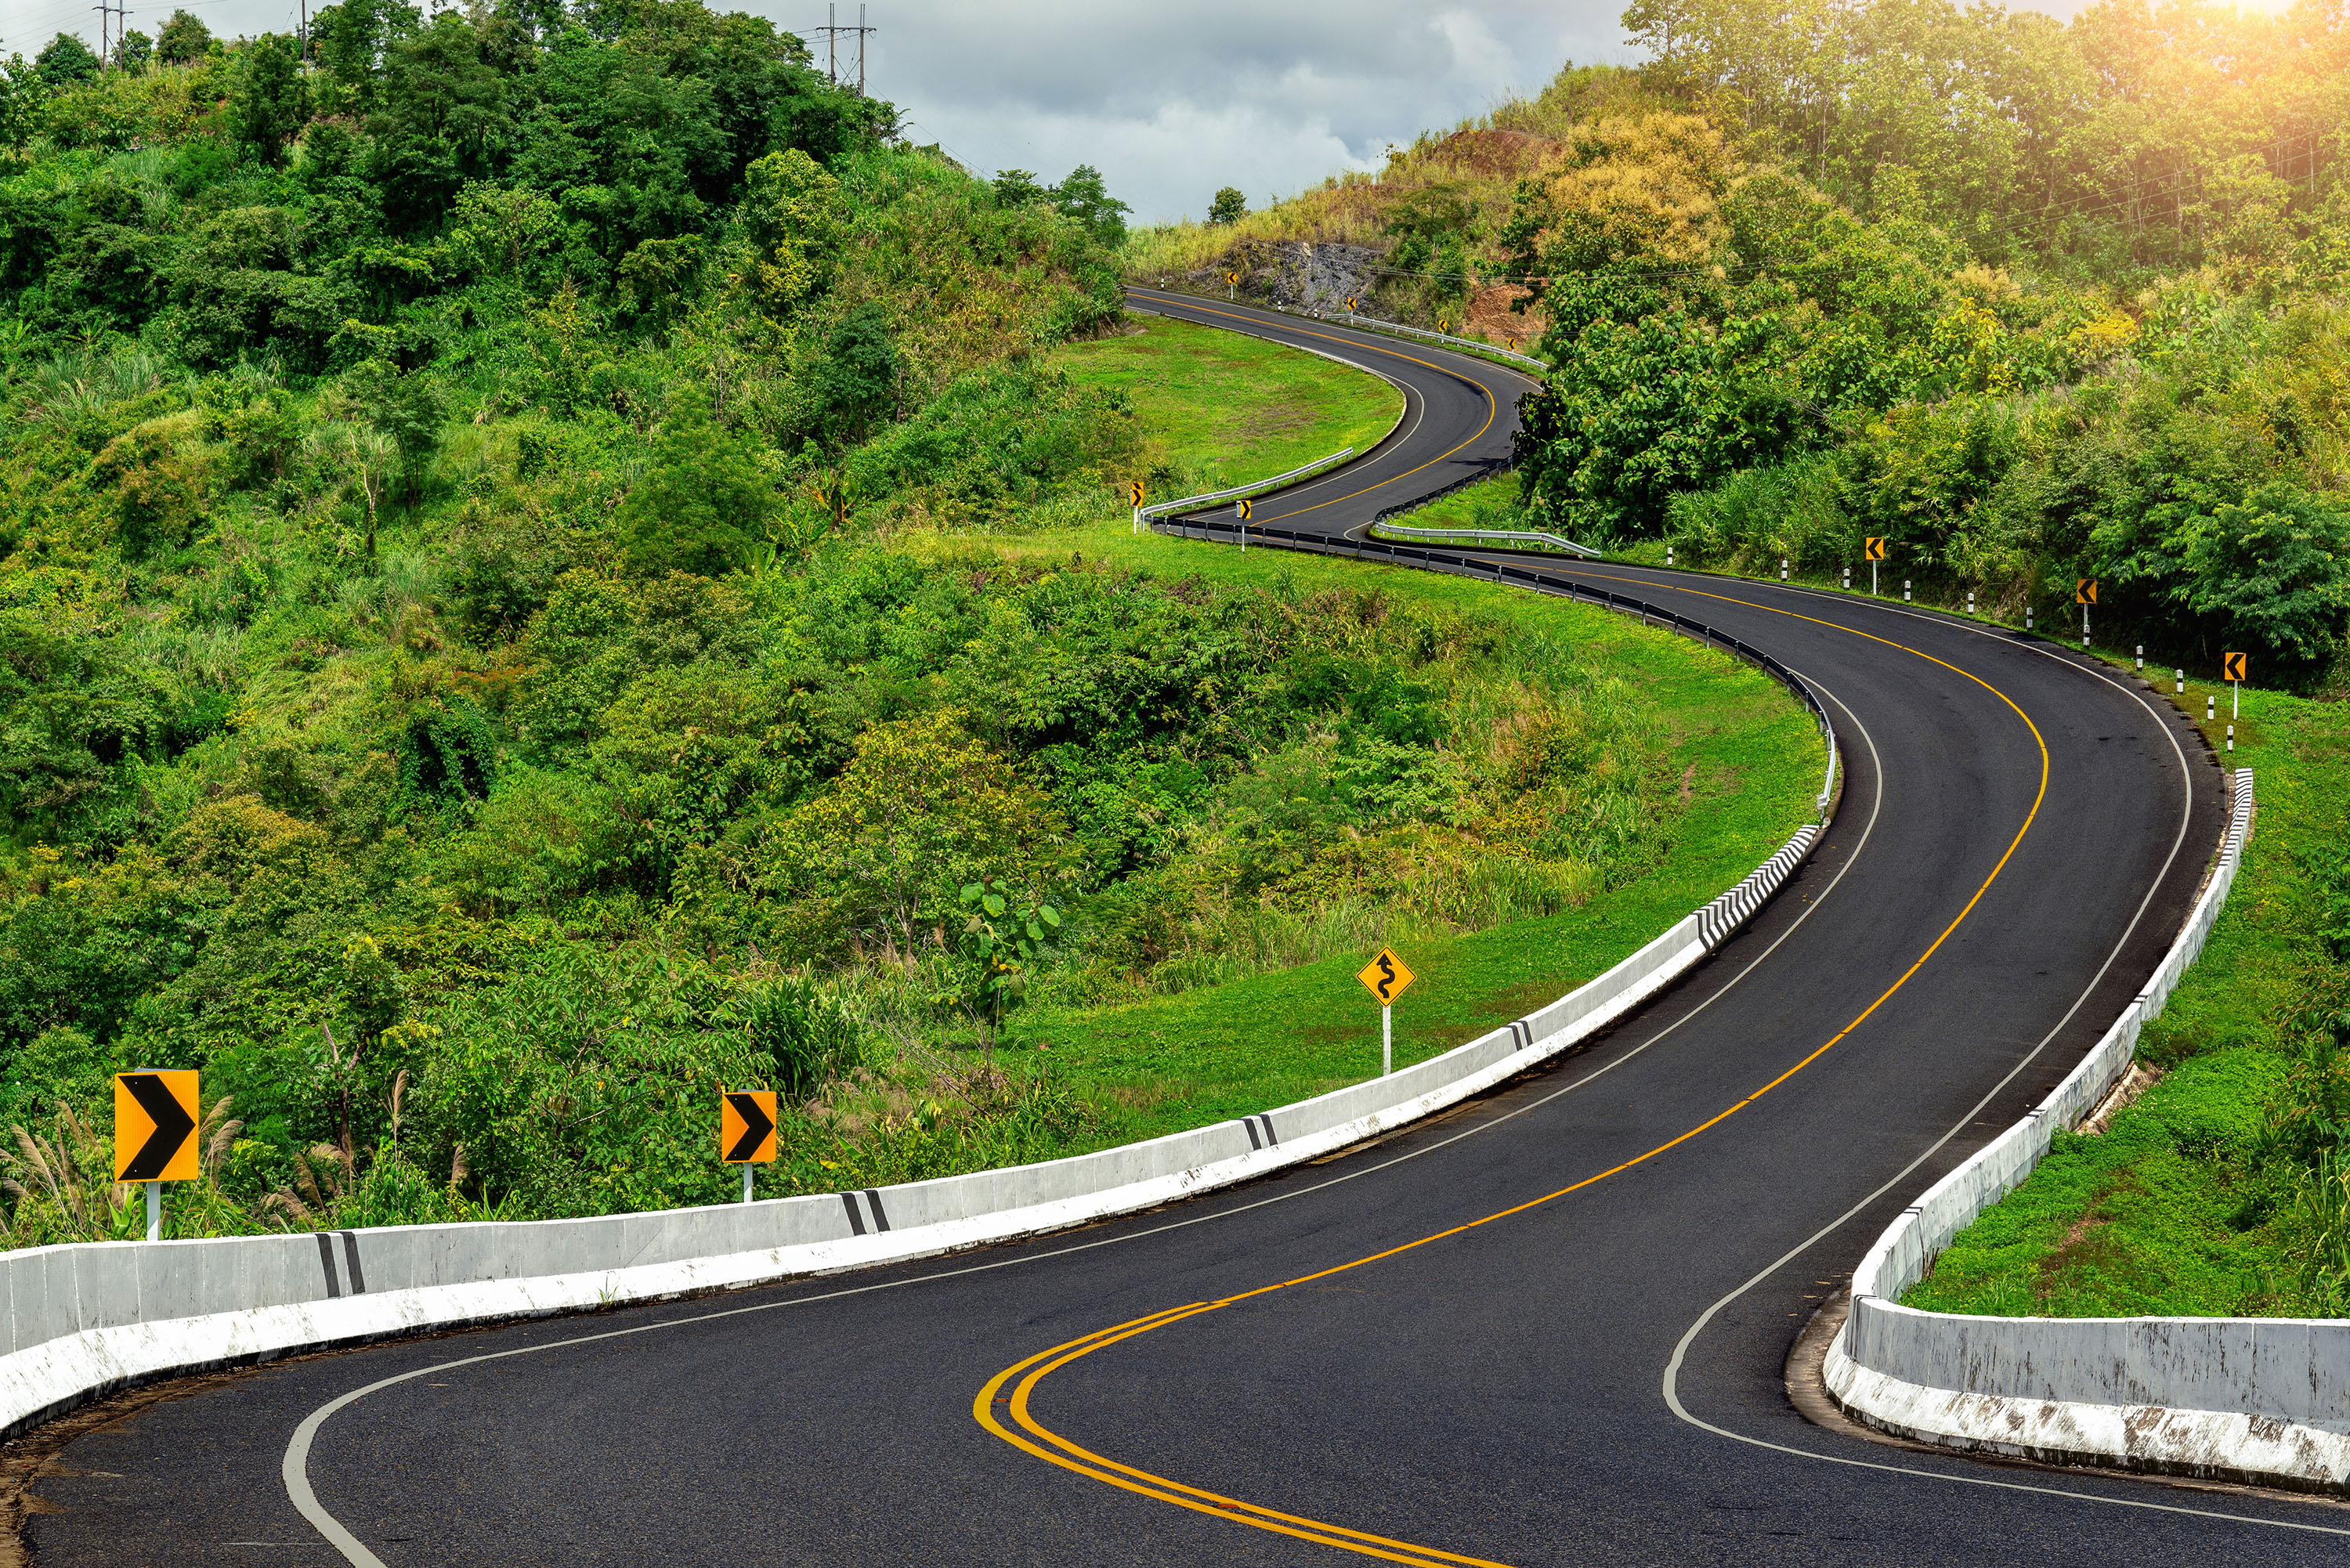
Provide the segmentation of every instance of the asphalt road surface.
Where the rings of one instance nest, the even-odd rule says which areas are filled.
[[[2053,1085],[2134,993],[2185,913],[2221,831],[2220,776],[2199,739],[2158,699],[2057,649],[1884,604],[1594,563],[1574,572],[1703,618],[1786,660],[1825,693],[1846,751],[1844,800],[1825,845],[1753,926],[1685,982],[1579,1054],[1419,1127],[1273,1179],[1028,1244],[715,1298],[392,1345],[217,1379],[66,1446],[27,1532],[38,1564],[647,1563],[951,1564],[1332,1563],[1357,1557],[1418,1563],[2273,1563],[2345,1560],[2350,1511],[2328,1504],[1918,1453],[1808,1424],[1787,1402],[1782,1370],[1794,1334],[1893,1212]],[[1148,302],[1365,358],[1411,386],[1419,417],[1356,471],[1385,494],[1299,496],[1286,523],[1347,530],[1507,432],[1516,379],[1474,360],[1220,305]]]

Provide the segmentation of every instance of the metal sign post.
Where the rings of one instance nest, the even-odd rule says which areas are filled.
[[[1866,536],[1864,553],[1870,565],[1872,597],[1879,597],[1878,564],[1887,558],[1887,536]]]
[[[1357,977],[1380,1004],[1382,1022],[1382,1076],[1392,1074],[1392,1039],[1391,1014],[1392,1003],[1417,978],[1390,948],[1383,947]]]

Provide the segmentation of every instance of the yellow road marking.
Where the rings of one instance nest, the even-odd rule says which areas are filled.
[[[1794,1076],[1844,1040],[1908,982],[1970,915],[2015,853],[2043,805],[2051,770],[2045,738],[2023,710],[2002,691],[1970,672],[1906,644],[1777,607],[1645,580],[1607,576],[1738,604],[1845,631],[1919,657],[1971,680],[2008,706],[2033,733],[2040,754],[2040,779],[2034,801],[2005,851],[1956,917],[1898,979],[1833,1037],[1741,1100],[1663,1144],[1586,1179],[1517,1205],[1356,1260],[1211,1302],[1174,1308],[1089,1334],[1026,1358],[992,1377],[974,1398],[973,1415],[981,1426],[1029,1454],[1094,1480],[1186,1508],[1363,1555],[1404,1563],[1503,1568],[1500,1564],[1375,1535],[1225,1497],[1098,1456],[1046,1428],[1029,1411],[1029,1397],[1045,1376],[1099,1349],[1226,1306],[1359,1268],[1538,1208],[1651,1159],[1715,1127]],[[1014,1422],[1050,1449],[1006,1428],[993,1414],[1003,1386],[1017,1376],[1020,1380],[1005,1404]]]
[[[1487,417],[1477,431],[1455,446],[1420,464],[1357,491],[1316,504],[1264,519],[1268,523],[1297,516],[1364,495],[1441,462],[1481,439],[1498,415],[1498,400],[1491,389],[1473,380],[1469,383],[1477,388],[1488,404]],[[1447,368],[1396,350],[1295,327],[1297,335],[1316,337],[1352,348],[1388,355],[1464,380],[1470,379]],[[1196,306],[1201,313],[1237,321],[1256,322],[1256,318]],[[1167,297],[1145,295],[1145,298]]]

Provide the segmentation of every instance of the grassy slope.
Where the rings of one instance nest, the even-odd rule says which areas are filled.
[[[2264,1107],[2288,1064],[2286,1037],[2302,1008],[2331,989],[2337,970],[2315,937],[2318,889],[2305,873],[2306,857],[2338,841],[2350,784],[2350,709],[2248,689],[2234,761],[2257,771],[2258,817],[2243,872],[2200,960],[2141,1043],[2138,1060],[2167,1074],[2099,1137],[2059,1136],[2049,1156],[2023,1185],[1962,1232],[1906,1302],[1939,1311],[2070,1316],[2297,1314],[2304,1309],[2272,1210],[2280,1190],[2255,1157]],[[2192,683],[2180,701],[2200,720],[2204,688]],[[2227,722],[2227,692],[2221,688],[2214,741]]]
[[[1212,489],[1284,472],[1347,446],[1366,451],[1391,428],[1402,411],[1400,393],[1372,375],[1259,338],[1162,317],[1130,316],[1131,334],[1073,344],[1055,351],[1049,361],[1080,384],[1122,390],[1169,457],[1198,464],[1202,487]]]
[[[1225,582],[1380,588],[1474,616],[1507,615],[1513,626],[1561,638],[1604,659],[1613,670],[1654,691],[1677,727],[1691,800],[1675,847],[1650,874],[1564,914],[1415,948],[1403,955],[1420,978],[1395,1011],[1397,1064],[1419,1061],[1520,1015],[1598,974],[1752,869],[1807,818],[1823,762],[1813,723],[1773,680],[1677,638],[1586,607],[1454,578],[1360,563],[1229,548],[1111,530],[1022,542],[1045,557],[1076,549],[1162,574],[1194,573]],[[1097,1143],[1158,1135],[1284,1104],[1375,1075],[1378,1057],[1378,1012],[1353,977],[1368,952],[1131,1005],[1022,1016],[1013,1036],[1015,1054],[1044,1050],[1054,1066],[1098,1102],[1124,1106]]]
[[[1052,559],[1075,550],[1149,571],[1239,584],[1378,587],[1463,615],[1507,617],[1513,627],[1562,639],[1653,692],[1678,729],[1690,801],[1675,848],[1648,875],[1567,913],[1414,947],[1404,955],[1420,978],[1395,1011],[1397,1064],[1417,1062],[1520,1015],[1601,972],[1752,869],[1808,817],[1823,763],[1813,723],[1773,680],[1678,639],[1589,608],[1447,576],[1269,551],[1249,553],[1153,535],[1130,537],[1122,523],[1079,533],[991,541],[996,549]],[[1107,1112],[1088,1147],[1155,1136],[1288,1103],[1372,1076],[1378,1064],[1378,1013],[1353,977],[1367,952],[1124,1006],[1020,1014],[1006,1046],[1013,1057],[1045,1062]],[[1063,348],[1054,361],[1079,379],[1125,389],[1176,460],[1235,478],[1278,472],[1349,443],[1365,448],[1392,423],[1399,403],[1387,385],[1317,357],[1192,324],[1150,319],[1141,332]]]

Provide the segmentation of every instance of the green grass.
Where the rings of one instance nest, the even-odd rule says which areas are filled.
[[[1502,532],[1555,532],[1544,529],[1540,519],[1530,515],[1522,507],[1516,477],[1506,473],[1469,485],[1394,519],[1387,526],[1415,529],[1456,529]],[[1544,550],[1551,546],[1534,545]]]
[[[1521,508],[1516,478],[1504,474],[1467,486],[1393,520],[1397,524],[1417,528],[1456,528],[1503,531],[1523,531],[1534,526]]]
[[[1194,472],[1202,489],[1214,489],[1280,474],[1349,446],[1364,452],[1385,435],[1402,412],[1401,394],[1388,383],[1361,370],[1254,337],[1161,317],[1129,315],[1126,335],[1084,341],[1055,350],[1049,362],[1081,385],[1124,391],[1160,453]]]
[[[2233,763],[2256,770],[2258,813],[2245,863],[2204,953],[2137,1047],[2140,1063],[2165,1075],[2100,1136],[2061,1135],[2033,1176],[1958,1236],[1905,1302],[1931,1310],[2020,1315],[2295,1315],[2324,1309],[2299,1283],[2290,1199],[2307,1180],[2304,1167],[2269,1150],[2268,1114],[2293,1062],[2300,1023],[2313,1009],[2343,1005],[2345,972],[2317,937],[2326,889],[2320,868],[2340,846],[2350,794],[2350,708],[2248,688]],[[2200,723],[2205,689],[2192,682],[2178,701]],[[2213,741],[2224,746],[2228,692],[2221,687]]]
[[[1681,639],[1591,608],[1443,576],[1270,550],[1249,552],[1157,536],[1130,537],[1118,528],[1023,541],[1018,547],[1064,558],[1073,549],[1157,573],[1304,589],[1377,587],[1464,616],[1505,620],[1520,633],[1562,638],[1652,696],[1674,732],[1689,799],[1672,849],[1648,873],[1565,913],[1403,949],[1419,980],[1395,1009],[1397,1065],[1427,1058],[1530,1011],[1602,972],[1752,870],[1810,816],[1825,759],[1810,716],[1772,679]],[[1010,1033],[1009,1054],[1050,1067],[1108,1113],[1087,1147],[1150,1137],[1272,1107],[1376,1075],[1378,1064],[1378,1012],[1354,978],[1369,950],[1125,1006],[1025,1012]]]

